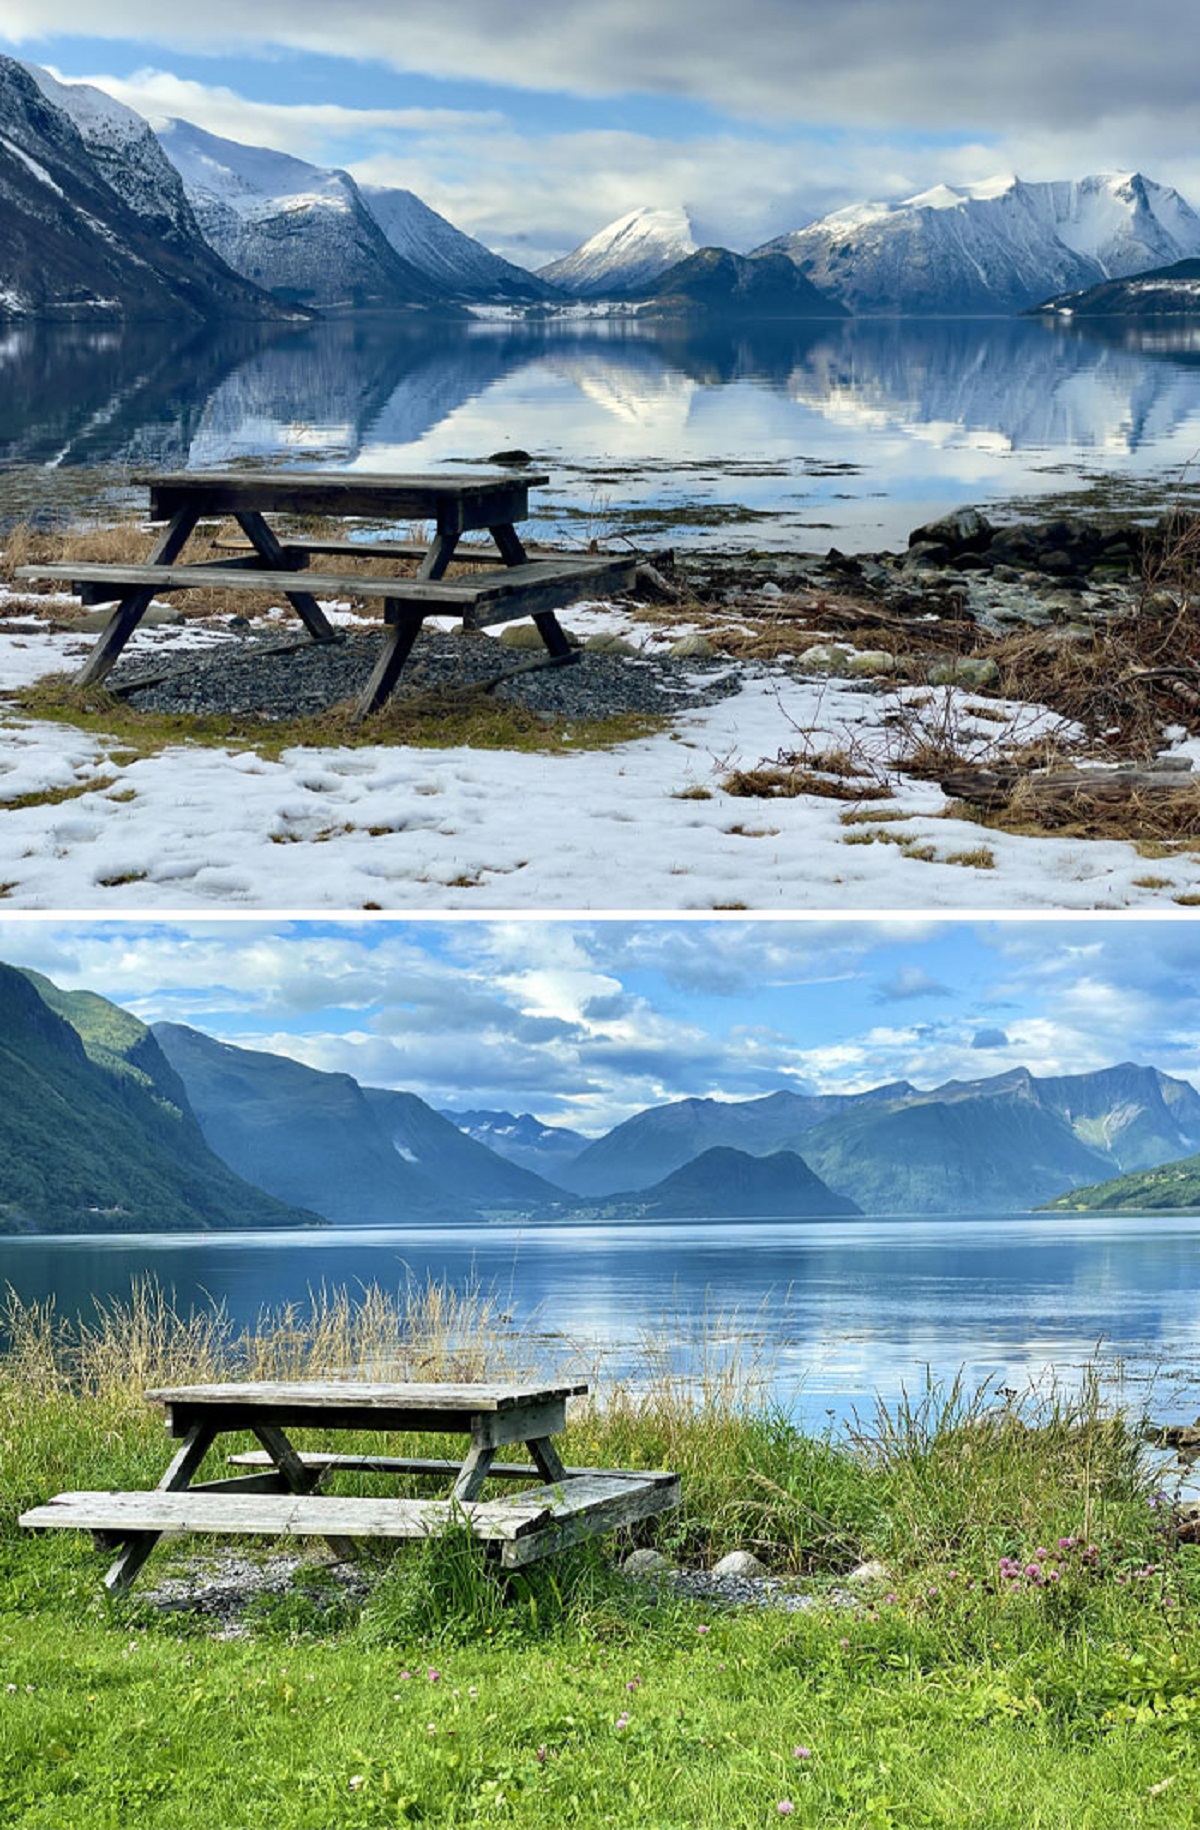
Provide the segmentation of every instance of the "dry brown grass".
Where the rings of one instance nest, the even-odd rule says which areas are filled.
[[[127,516],[109,524],[62,530],[42,530],[20,523],[7,534],[0,557],[0,582],[13,585],[19,566],[72,563],[145,564],[155,535],[142,520]],[[201,589],[156,593],[192,620],[236,613],[251,619],[264,616],[280,605],[280,592],[252,591],[240,587],[229,591]],[[234,520],[199,525],[182,556],[187,563],[216,562],[253,551]],[[417,560],[315,554],[312,569],[339,574],[349,571],[368,578],[413,576]],[[280,520],[276,530],[282,539],[342,539],[348,532],[341,520],[306,517]],[[25,594],[19,602],[24,611],[46,614],[45,596],[63,591],[56,582],[20,581]],[[382,618],[380,599],[345,597],[361,615]],[[477,565],[452,563],[446,575],[450,579],[478,572]],[[55,620],[70,620],[75,608],[55,604]],[[410,536],[418,544],[426,537],[418,528]]]

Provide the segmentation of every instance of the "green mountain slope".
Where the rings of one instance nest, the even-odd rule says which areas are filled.
[[[1044,1211],[1121,1211],[1134,1212],[1168,1210],[1200,1211],[1200,1155],[1193,1156],[1151,1169],[1137,1171],[1102,1182],[1074,1189],[1044,1204]]]
[[[230,1170],[207,1146],[180,1084],[143,1024],[92,994],[64,994],[42,977],[0,964],[0,1233],[150,1231],[250,1228],[318,1224],[315,1213],[280,1203]]]
[[[896,1109],[832,1121],[811,1131],[805,1139],[806,1159],[831,1187],[852,1196],[866,1212],[926,1213],[997,1212],[1031,1206],[1045,1199],[1047,1190],[1076,1179],[1094,1178],[1111,1160],[1075,1137],[1062,1121],[1019,1092],[983,1100],[929,1100]]]

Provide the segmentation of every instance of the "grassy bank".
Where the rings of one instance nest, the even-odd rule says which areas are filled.
[[[1200,1712],[1199,1552],[1185,1545],[1142,1472],[1136,1428],[1106,1415],[1095,1394],[1002,1403],[958,1390],[926,1392],[838,1440],[807,1437],[756,1398],[753,1377],[727,1360],[691,1391],[658,1367],[573,1418],[567,1450],[576,1462],[677,1467],[684,1476],[684,1509],[642,1536],[692,1564],[746,1546],[818,1599],[812,1612],[726,1612],[620,1576],[612,1542],[551,1559],[504,1589],[462,1538],[367,1557],[361,1593],[338,1581],[319,1546],[288,1588],[250,1603],[240,1638],[219,1638],[211,1618],[151,1601],[155,1584],[211,1546],[161,1546],[129,1598],[110,1603],[97,1586],[104,1559],[82,1535],[19,1533],[16,1513],[62,1488],[152,1485],[167,1460],[160,1418],[140,1400],[147,1384],[226,1373],[295,1376],[369,1366],[376,1376],[464,1377],[527,1371],[531,1344],[512,1338],[486,1299],[429,1289],[394,1304],[376,1293],[318,1303],[315,1319],[276,1315],[243,1339],[213,1318],[185,1325],[150,1291],[81,1332],[36,1309],[12,1309],[0,1381],[0,1825],[42,1830],[67,1826],[300,1830],[411,1824],[613,1825],[646,1830],[791,1822],[823,1827],[1103,1827],[1200,1823],[1193,1745]],[[846,1572],[875,1557],[887,1572],[844,1606]]]

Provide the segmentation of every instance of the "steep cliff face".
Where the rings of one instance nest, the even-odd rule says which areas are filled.
[[[72,117],[49,96],[21,63],[0,57],[0,318],[42,318],[108,322],[124,319],[159,319],[183,324],[230,317],[279,317],[279,305],[234,273],[208,247],[162,177],[140,136],[99,104],[88,104],[96,137],[104,149],[99,162]],[[136,149],[132,166],[125,161],[131,148]]]
[[[206,1145],[183,1089],[148,1030],[133,1017],[91,994],[62,993],[40,976],[0,965],[0,1232],[182,1231],[316,1224],[316,1214],[278,1202],[231,1171]]]
[[[522,302],[544,300],[556,296],[556,289],[528,271],[501,258],[448,221],[408,189],[362,185],[359,192],[395,252],[427,277],[447,298],[475,302]]]
[[[353,179],[345,172],[320,168],[286,154],[241,144],[209,133],[184,120],[172,119],[159,128],[159,143],[180,176],[189,203],[205,237],[233,269],[282,301],[322,310],[404,310],[440,302],[445,296],[426,274],[396,252],[368,208]]]

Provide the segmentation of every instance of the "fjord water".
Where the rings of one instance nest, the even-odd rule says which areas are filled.
[[[649,1349],[684,1373],[736,1351],[748,1365],[757,1357],[768,1376],[761,1392],[816,1429],[923,1386],[926,1375],[1023,1390],[1032,1379],[1073,1389],[1089,1361],[1127,1374],[1126,1397],[1137,1404],[1154,1372],[1156,1412],[1193,1415],[1200,1299],[1198,1224],[1194,1218],[1013,1215],[973,1218],[533,1226],[504,1225],[239,1235],[27,1238],[0,1240],[0,1278],[28,1302],[53,1297],[60,1315],[94,1317],[96,1302],[126,1297],[135,1278],[153,1277],[183,1312],[220,1303],[241,1327],[286,1302],[305,1306],[311,1291],[376,1284],[389,1293],[431,1279],[492,1294],[529,1359],[546,1367],[582,1367],[585,1376],[636,1375]]]
[[[1115,320],[1090,330],[1021,319],[897,320],[645,328],[625,318],[459,321],[404,328],[393,319],[360,317],[269,335],[242,325],[180,343],[160,328],[7,327],[0,339],[0,376],[8,409],[0,438],[0,517],[86,499],[132,470],[256,461],[389,472],[419,469],[523,447],[553,474],[550,489],[535,492],[541,533],[578,541],[627,534],[642,546],[706,542],[723,547],[866,551],[902,545],[914,524],[953,505],[1057,497],[1085,487],[1109,500],[1151,500],[1184,475],[1200,447],[1200,326],[1140,331]]]

